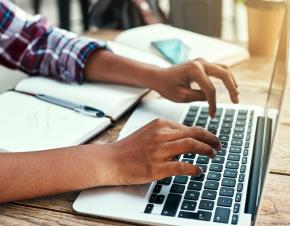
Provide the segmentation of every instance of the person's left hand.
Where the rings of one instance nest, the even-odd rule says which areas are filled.
[[[217,64],[213,64],[209,63],[204,60],[200,59],[195,59],[197,60],[190,61],[186,63],[174,66],[164,69],[160,69],[156,76],[157,80],[154,85],[153,89],[160,93],[164,97],[170,100],[177,102],[208,101],[209,105],[209,113],[211,117],[214,117],[216,109],[216,90],[212,82],[210,81],[209,76],[212,76],[222,80],[229,93],[231,99],[233,103],[238,103],[238,97],[239,93],[237,88],[237,84],[230,70],[224,65]],[[200,89],[191,89],[191,83],[196,82]]]

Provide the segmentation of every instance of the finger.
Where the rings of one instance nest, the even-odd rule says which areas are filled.
[[[229,71],[232,79],[234,83],[236,88],[238,88],[238,85],[234,76],[233,77],[233,73],[230,71]],[[216,64],[222,67],[226,70],[229,70],[229,68],[227,65],[220,64]]]
[[[238,91],[236,86],[233,80],[232,79],[231,72],[230,74],[229,70],[226,70],[218,65],[214,64],[204,63],[205,67],[205,68],[208,74],[214,77],[221,79],[228,91],[230,95],[230,97],[233,103],[238,103]]]
[[[216,91],[214,86],[210,80],[209,79],[205,71],[202,63],[198,61],[196,61],[193,63],[197,66],[198,70],[195,70],[192,75],[194,76],[194,79],[200,87],[201,89],[205,94],[207,100],[209,104],[209,113],[211,117],[214,117],[215,116],[216,108]]]
[[[213,158],[216,156],[216,152],[210,145],[197,140],[193,138],[183,138],[178,140],[167,142],[163,144],[163,150],[167,150],[160,154],[166,159],[168,158],[171,159],[176,156],[179,155],[187,153],[191,153],[203,155]]]
[[[183,126],[176,130],[171,131],[172,134],[171,135],[168,140],[168,141],[172,141],[181,139],[186,138],[192,138],[208,144],[213,148],[216,150],[220,150],[221,149],[221,145],[218,138],[215,135],[200,127],[191,127]]]
[[[205,101],[206,100],[206,96],[205,95],[201,90],[191,89],[184,89],[184,96],[185,94],[184,102],[202,101]]]
[[[199,167],[198,166],[183,162],[180,162],[173,161],[163,164],[160,168],[160,170],[162,178],[179,175],[187,175],[198,176],[202,174],[203,172],[203,170]]]

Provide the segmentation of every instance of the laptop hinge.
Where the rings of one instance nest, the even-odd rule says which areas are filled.
[[[255,217],[257,210],[262,187],[264,180],[267,166],[268,162],[271,140],[272,123],[272,119],[268,118],[265,125],[265,117],[258,117],[254,147],[252,155],[252,161],[249,178],[246,202],[245,213],[252,214],[252,220]]]

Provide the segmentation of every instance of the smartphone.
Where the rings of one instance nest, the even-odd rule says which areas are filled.
[[[161,55],[164,58],[172,64],[179,64],[188,61],[188,56],[190,49],[187,45],[184,44],[181,40],[177,39],[171,39],[167,40],[151,41],[151,46],[153,49],[158,51]]]

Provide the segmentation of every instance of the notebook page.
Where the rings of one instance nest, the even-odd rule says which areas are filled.
[[[149,53],[142,50],[141,51],[136,48],[132,48],[128,45],[122,45],[116,42],[114,42],[108,41],[107,43],[114,53],[114,54],[122,56],[127,58],[145,63],[154,65],[158,66],[162,68],[166,68],[171,66],[172,65],[165,60],[160,57]],[[129,39],[131,40],[128,40],[129,43],[134,40]],[[139,43],[138,40],[137,43]]]
[[[114,118],[118,116],[128,109],[131,105],[135,103],[147,90],[134,87],[110,84],[98,83],[85,83],[81,85],[74,83],[68,84],[50,79],[46,78],[38,77],[32,77],[23,80],[17,84],[15,90],[18,91],[31,93],[36,94],[43,94],[59,98],[79,104],[81,104],[93,107],[103,111],[108,115]]]
[[[10,91],[0,95],[0,104],[1,108],[0,115],[0,149],[13,152],[18,151],[33,151],[40,150],[63,147],[79,144],[84,142],[110,125],[111,123],[108,118],[96,118],[85,116],[67,109],[43,102],[33,97],[15,92]]]
[[[131,29],[124,31],[115,39],[115,42],[134,48],[152,55],[157,54],[151,47],[151,42],[154,41],[170,39],[179,39],[184,42],[187,46],[191,48],[189,55],[189,59],[194,59],[198,57],[203,58],[210,62],[227,64],[228,65],[233,65],[238,63],[248,58],[249,58],[249,53],[245,48],[214,38],[192,32],[170,26],[162,24],[153,24],[155,25],[150,25]]]

